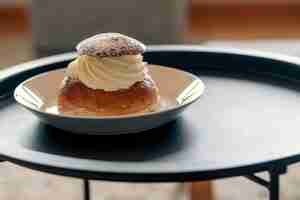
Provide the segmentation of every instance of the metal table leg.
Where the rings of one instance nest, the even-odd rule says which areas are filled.
[[[268,190],[269,188],[270,200],[279,200],[279,180],[280,174],[276,173],[274,173],[270,172],[270,188],[269,186]]]
[[[84,200],[90,200],[90,183],[88,179],[84,179],[83,182],[84,180]]]
[[[270,179],[269,181],[268,181],[253,174],[245,176],[245,177],[254,182],[268,189],[269,193],[269,199],[272,200],[279,200],[280,190],[280,175],[286,173],[286,166],[281,166],[279,167],[273,168],[268,171]]]

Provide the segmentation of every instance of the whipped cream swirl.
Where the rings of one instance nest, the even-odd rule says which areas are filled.
[[[146,63],[143,60],[143,56],[139,54],[137,55],[127,55],[116,57],[106,57],[100,58],[91,56],[83,55],[79,56],[77,59],[70,63],[68,67],[66,72],[69,77],[76,79],[80,81],[88,87],[94,89],[101,89],[105,91],[114,91],[122,89],[126,89],[130,88],[133,84],[139,81],[143,81],[147,73]]]

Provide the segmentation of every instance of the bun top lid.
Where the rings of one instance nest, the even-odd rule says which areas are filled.
[[[146,48],[144,44],[139,41],[135,39],[119,33],[101,33],[86,39],[80,42],[76,47],[77,51],[79,55],[87,55],[97,57],[115,57],[127,55],[135,55],[139,54],[144,53]]]

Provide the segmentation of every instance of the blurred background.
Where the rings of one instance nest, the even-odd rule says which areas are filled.
[[[295,54],[295,47],[290,47],[300,36],[300,28],[298,24],[300,17],[300,2],[296,0],[170,0],[160,1],[132,0],[122,2],[115,0],[101,2],[93,0],[88,3],[75,1],[46,0],[42,1],[34,0],[0,0],[0,31],[2,44],[8,44],[9,48],[17,48],[17,58],[6,64],[13,64],[18,61],[26,60],[31,49],[35,57],[73,50],[76,43],[86,37],[100,32],[115,31],[124,33],[141,40],[148,44],[185,43],[214,45],[216,41],[219,45],[243,47],[245,45],[250,48],[263,48],[266,41],[275,45],[281,45],[283,39],[288,48],[290,53]],[[241,39],[246,42],[240,44]],[[231,43],[218,43],[225,41]],[[0,50],[4,53],[9,51]],[[10,52],[8,56],[13,56]]]
[[[300,52],[300,0],[294,0],[159,0],[135,0],[119,1],[115,0],[105,1],[96,0],[84,1],[58,0],[0,0],[0,69],[39,57],[74,50],[74,45],[82,39],[96,33],[111,31],[124,33],[143,41],[147,44],[195,44],[213,47],[231,47],[264,50],[298,56]],[[82,189],[80,180],[44,174],[10,164],[5,163],[0,165],[0,199],[82,199]],[[190,190],[194,199],[234,200],[267,199],[268,194],[266,190],[242,178],[234,178],[210,182],[194,183]],[[300,199],[300,192],[298,188],[300,184],[300,168],[296,165],[290,169],[289,174],[283,177],[281,195],[283,199]],[[97,199],[104,190],[109,191],[109,187],[113,188],[115,186],[93,181],[93,198]]]

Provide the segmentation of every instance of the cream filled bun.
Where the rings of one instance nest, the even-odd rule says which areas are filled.
[[[145,50],[145,45],[134,39],[118,33],[102,33],[84,40],[77,45],[78,57],[67,66],[66,73],[58,99],[59,111],[65,114],[76,115],[93,115],[108,116],[121,115],[145,112],[150,112],[156,109],[159,102],[159,97],[158,90],[155,83],[148,73],[147,65],[143,60],[142,54]]]

